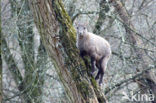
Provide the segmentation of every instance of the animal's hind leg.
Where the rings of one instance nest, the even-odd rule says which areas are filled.
[[[107,63],[109,58],[106,58],[106,57],[102,59],[101,64],[101,70],[100,74],[101,74],[99,82],[99,84],[102,84],[103,80],[104,72],[105,71],[107,67]]]
[[[101,72],[100,68],[95,78],[97,80],[98,80],[101,73]]]
[[[99,82],[99,85],[101,85],[103,81],[104,71],[102,69],[100,73],[101,74]]]
[[[98,80],[100,75],[101,69],[100,64],[102,64],[96,61],[96,67],[98,68],[98,72],[95,78],[97,80]]]

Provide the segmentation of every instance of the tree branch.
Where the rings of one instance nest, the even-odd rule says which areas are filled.
[[[87,15],[90,14],[99,14],[99,12],[97,11],[88,11],[84,12],[80,11],[77,13],[72,17],[71,18],[73,23],[77,17],[84,14],[86,15],[87,13]]]
[[[149,67],[148,69],[141,71],[143,72],[138,73],[135,75],[127,79],[121,81],[110,87],[107,87],[105,91],[104,90],[105,94],[106,94],[115,89],[126,83],[130,82],[131,81],[135,81],[135,79],[140,78],[138,77],[144,78],[140,76],[144,75],[143,74],[149,70],[156,68],[154,67]]]

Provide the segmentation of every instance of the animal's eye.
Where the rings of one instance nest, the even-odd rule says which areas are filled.
[[[83,28],[86,29],[86,27]]]
[[[77,28],[78,30],[78,27]]]

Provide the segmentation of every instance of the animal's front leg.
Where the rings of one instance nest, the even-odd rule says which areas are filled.
[[[87,68],[89,67],[88,64],[87,60],[83,57],[88,54],[84,51],[80,51],[80,55],[84,62]]]
[[[92,70],[91,73],[92,77],[95,70],[96,67],[95,66],[96,61],[95,58],[91,57],[91,66]]]
[[[98,80],[101,72],[100,68],[95,78],[95,80]]]

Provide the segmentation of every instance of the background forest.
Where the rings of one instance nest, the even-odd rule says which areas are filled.
[[[156,0],[1,0],[1,57],[2,61],[1,78],[2,79],[1,84],[0,100],[4,103],[156,103]],[[87,68],[79,55],[79,51],[76,47],[76,37],[75,24],[78,23],[82,23],[87,24],[87,30],[108,40],[111,46],[112,51],[112,55],[108,63],[108,66],[104,76],[104,81],[101,87],[99,87],[94,78],[89,75],[90,68]],[[140,97],[144,94],[144,98]],[[134,95],[136,98],[132,99]],[[88,62],[91,61],[87,58]],[[125,96],[129,97],[128,100]]]

